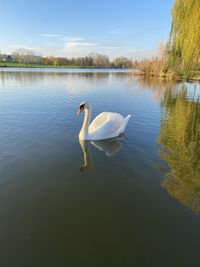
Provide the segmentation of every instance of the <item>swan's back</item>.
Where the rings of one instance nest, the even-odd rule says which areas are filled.
[[[104,112],[100,114],[92,121],[92,122],[89,127],[89,132],[90,140],[101,140],[116,137],[120,135],[123,131],[125,128],[125,124],[127,124],[126,119],[121,115],[117,113],[108,112]]]

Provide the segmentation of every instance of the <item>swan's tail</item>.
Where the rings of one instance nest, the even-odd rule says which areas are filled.
[[[122,127],[120,129],[120,134],[124,133],[126,127],[128,123],[130,118],[131,118],[131,115],[130,114],[124,118],[124,121]]]

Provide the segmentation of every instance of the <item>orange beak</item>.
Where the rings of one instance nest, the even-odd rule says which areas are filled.
[[[83,112],[84,109],[83,108],[79,108],[79,110],[77,112],[78,116],[81,112]]]

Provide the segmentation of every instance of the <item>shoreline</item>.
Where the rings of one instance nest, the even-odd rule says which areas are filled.
[[[192,76],[188,77],[180,76],[174,76],[169,73],[168,74],[164,74],[160,75],[161,74],[156,75],[152,74],[150,75],[146,75],[142,73],[137,72],[137,70],[132,70],[128,72],[126,72],[130,75],[146,78],[155,78],[164,80],[168,81],[183,82],[200,83],[200,74],[197,75],[199,75],[198,77]]]
[[[103,67],[85,66],[66,65],[57,66],[49,65],[31,64],[25,64],[21,63],[17,64],[5,64],[0,63],[0,68],[28,68],[26,69],[35,68],[42,68],[40,69],[46,68],[53,69],[51,68],[62,69],[111,69],[115,70],[119,69],[124,70],[131,70],[129,69],[123,68],[119,68],[109,67],[111,68]]]
[[[80,66],[66,66],[38,65],[28,65],[22,64],[13,66],[3,65],[2,66],[0,62],[0,72],[5,72],[10,70],[8,69],[12,69],[13,72],[15,68],[16,69],[26,69],[31,72],[31,69],[40,69],[42,70],[47,69],[51,70],[55,69],[60,70],[72,70],[74,69],[75,71],[79,70],[83,70],[87,71],[91,70],[91,72],[102,71],[118,72],[118,71],[124,74],[131,75],[138,77],[144,78],[152,78],[161,79],[167,81],[183,82],[200,83],[200,76],[196,77],[194,76],[186,77],[176,76],[172,76],[169,72],[169,74],[150,75],[146,75],[140,72],[139,73],[137,69],[115,68],[94,67]]]
[[[0,67],[0,74],[5,73],[49,73],[49,74],[54,73],[62,74],[73,73],[100,73],[104,74],[108,73],[121,74],[127,74],[130,70],[131,69],[127,69],[107,68],[70,68],[50,67],[52,68],[44,67],[43,68],[37,67]]]

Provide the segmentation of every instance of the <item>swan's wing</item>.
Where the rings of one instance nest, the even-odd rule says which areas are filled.
[[[107,121],[109,114],[109,112],[103,112],[99,114],[91,123],[89,127],[89,132],[91,132],[95,131],[98,127],[102,125]]]
[[[119,135],[119,131],[123,123],[124,119],[121,115],[117,113],[105,112],[103,113],[102,113],[94,119],[89,128],[89,134],[90,134],[92,139],[94,140],[110,138],[115,137]]]

